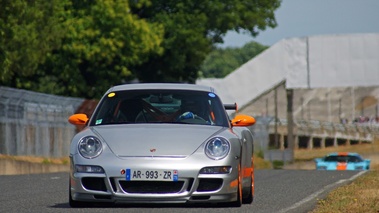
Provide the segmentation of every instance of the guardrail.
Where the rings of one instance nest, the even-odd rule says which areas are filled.
[[[352,144],[366,142],[371,143],[377,138],[379,138],[379,123],[348,123],[344,124],[313,120],[296,120],[294,122],[293,131],[295,143],[295,148],[312,148],[316,145],[314,140],[318,139],[317,146],[323,147],[328,146],[337,146],[341,144]],[[275,132],[275,122],[274,118],[269,124],[269,134],[274,134],[276,133],[280,135],[279,140],[280,148],[283,149],[286,145],[285,136],[287,135],[288,127],[287,119],[277,119],[277,128]]]
[[[75,112],[85,99],[65,97],[40,93],[29,91],[5,87],[0,87],[0,154],[11,155],[45,156],[48,157],[60,157],[67,156],[69,152],[69,144],[72,137],[76,132],[75,127],[67,122],[68,117]]]

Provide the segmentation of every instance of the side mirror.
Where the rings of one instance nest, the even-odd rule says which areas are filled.
[[[86,114],[75,114],[71,116],[70,116],[68,120],[71,124],[76,125],[86,125],[86,124],[88,121],[89,120]]]
[[[256,122],[255,118],[247,115],[241,114],[240,115],[236,115],[231,121],[231,124],[234,126],[246,126],[244,127],[254,125]]]

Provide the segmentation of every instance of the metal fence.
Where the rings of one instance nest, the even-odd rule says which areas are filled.
[[[89,117],[97,104],[97,101],[51,95],[23,90],[4,87],[0,87],[0,154],[15,155],[58,157],[67,156],[69,152],[69,145],[72,137],[79,130],[67,122],[68,117],[74,113],[86,113]],[[294,112],[295,132],[297,139],[301,136],[344,138],[357,140],[353,137],[365,139],[367,135],[379,136],[379,125],[378,120],[370,120],[362,122],[353,118],[366,118],[379,117],[379,106],[377,100],[379,96],[379,87],[360,88],[319,89],[315,90],[296,90],[294,98]],[[277,126],[281,129],[286,129],[286,109],[287,104],[284,84],[272,90],[254,100],[246,107],[239,112],[251,115],[257,118],[257,124],[249,128],[254,132],[256,150],[267,150],[273,143],[277,148],[283,147],[286,132],[278,132],[274,135],[276,140],[281,138],[281,146],[272,138],[275,121],[274,114],[278,115]],[[305,145],[301,140],[297,142],[299,149]],[[345,122],[344,118],[350,118]],[[281,134],[280,138],[275,135]]]
[[[295,148],[302,148],[323,147],[323,142],[318,142],[318,140],[327,140],[326,146],[338,144],[340,140],[347,141],[354,143],[357,141],[370,142],[379,137],[379,86],[373,86],[369,87],[320,88],[312,89],[293,89],[292,112],[294,125],[293,129]],[[257,97],[248,104],[239,110],[239,113],[251,115],[257,119],[257,123],[251,128],[254,133],[255,145],[256,150],[279,149],[283,149],[288,147],[287,136],[287,119],[288,113],[287,92],[284,82],[276,87]],[[314,138],[315,143],[311,143]]]
[[[0,87],[0,154],[15,155],[57,157],[67,156],[69,152],[69,146],[71,139],[76,132],[75,126],[68,123],[68,117],[76,111],[85,99],[64,97],[5,87]]]

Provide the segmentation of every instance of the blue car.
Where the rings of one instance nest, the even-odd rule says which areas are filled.
[[[334,152],[336,153],[331,153],[322,158],[316,158],[315,160],[316,166],[316,170],[369,170],[370,168],[370,160],[368,159],[363,159],[358,153],[346,152]]]

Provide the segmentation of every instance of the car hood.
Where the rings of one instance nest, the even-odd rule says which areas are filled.
[[[101,126],[91,128],[93,132],[101,138],[106,143],[113,153],[120,157],[132,157],[155,156],[185,157],[191,154],[210,137],[219,133],[228,128],[216,126],[184,125],[162,124],[134,125],[128,124],[130,125],[108,126]]]

